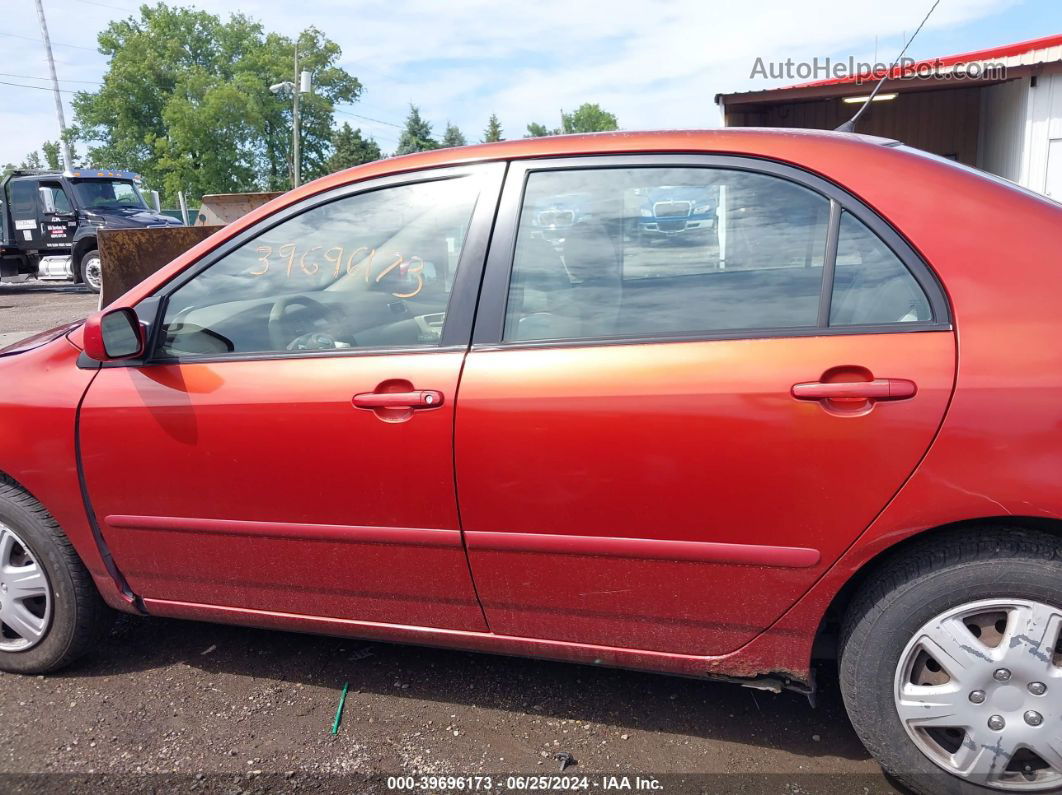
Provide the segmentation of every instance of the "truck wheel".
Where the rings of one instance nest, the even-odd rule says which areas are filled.
[[[1062,788],[1062,538],[1010,526],[950,534],[917,544],[873,575],[852,601],[842,630],[840,670],[842,694],[855,731],[883,768],[912,789],[925,793],[957,793],[1003,791],[1038,792]]]
[[[83,255],[80,265],[80,272],[86,286],[93,292],[99,293],[102,288],[102,269],[100,256],[98,250],[92,250]]]
[[[113,614],[101,599],[88,572],[70,543],[53,519],[38,501],[5,479],[0,478],[0,670],[17,673],[40,674],[68,665],[95,646],[110,626]]]

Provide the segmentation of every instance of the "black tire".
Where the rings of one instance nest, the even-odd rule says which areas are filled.
[[[10,528],[28,548],[27,552],[47,576],[51,598],[51,616],[44,635],[35,645],[20,651],[0,650],[0,670],[25,674],[42,674],[67,666],[93,648],[106,634],[113,620],[113,613],[102,600],[90,575],[71,544],[54,519],[38,501],[7,479],[0,477],[0,522]]]
[[[905,646],[928,621],[955,607],[984,599],[1008,598],[1036,600],[1062,608],[1062,538],[1044,532],[1001,526],[954,531],[918,542],[884,564],[861,588],[850,603],[842,627],[840,643],[840,684],[847,711],[857,734],[886,772],[917,792],[937,794],[1000,792],[1004,790],[978,785],[943,770],[922,753],[908,735],[897,714],[894,698],[894,676]]]
[[[83,284],[91,291],[97,293],[101,292],[102,286],[102,273],[101,271],[98,278],[86,272],[89,263],[93,261],[94,259],[98,261],[100,256],[98,250],[93,249],[85,253],[82,257],[79,264],[79,271]]]

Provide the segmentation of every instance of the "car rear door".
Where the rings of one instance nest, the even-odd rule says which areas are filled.
[[[84,398],[79,421],[79,441],[87,494],[108,547],[131,588],[149,604],[179,603],[467,630],[484,629],[462,544],[454,491],[452,448],[454,398],[469,336],[484,254],[504,166],[492,164],[406,175],[341,188],[281,211],[231,240],[136,309],[149,319],[161,300],[149,359],[101,369]]]
[[[489,625],[494,633],[694,655],[718,655],[734,650],[770,624],[808,588],[873,519],[914,469],[939,428],[954,382],[955,342],[943,292],[911,248],[872,211],[831,184],[788,166],[743,157],[673,156],[575,158],[511,166],[484,281],[472,350],[465,361],[457,410],[455,444],[459,500],[470,564]],[[712,226],[718,234],[657,239],[638,233],[645,197],[662,186],[719,198]],[[568,194],[585,195],[583,219],[560,234],[544,235],[534,210]]]

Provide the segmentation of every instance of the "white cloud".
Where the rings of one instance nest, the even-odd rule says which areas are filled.
[[[470,140],[479,139],[490,112],[498,112],[508,136],[519,137],[530,120],[556,125],[559,111],[591,100],[616,113],[625,128],[710,127],[719,123],[714,94],[752,88],[749,73],[757,55],[772,60],[830,55],[872,57],[875,38],[881,40],[881,58],[893,56],[903,33],[913,30],[926,11],[928,0],[721,0],[613,0],[609,2],[538,0],[534,3],[491,0],[394,0],[387,2],[348,2],[344,0],[305,0],[297,4],[268,0],[241,0],[238,11],[261,20],[268,29],[290,32],[314,24],[343,47],[345,66],[367,85],[363,101],[349,111],[399,123],[412,100],[440,130],[447,119],[461,126]],[[56,137],[52,97],[46,92],[0,85],[0,162],[20,159],[44,139]],[[45,0],[53,41],[93,47],[95,32],[122,13],[78,0]],[[1019,0],[954,0],[940,4],[927,29],[944,30],[1007,10]],[[55,46],[61,79],[97,79],[106,67],[101,55],[84,50]],[[2,72],[45,75],[39,44],[15,38],[0,38],[7,55]],[[7,0],[19,10],[7,31],[32,37],[38,34],[32,0]],[[398,129],[339,115],[378,137],[385,150],[393,147]],[[232,0],[193,0],[192,4],[223,15],[234,11]],[[108,4],[133,8],[133,0],[105,0]],[[46,83],[0,76],[0,81]]]

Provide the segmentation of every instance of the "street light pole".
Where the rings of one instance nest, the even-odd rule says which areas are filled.
[[[300,92],[298,53],[298,42],[296,40],[294,54],[293,109],[293,188],[298,187],[300,183],[300,117],[299,102]]]
[[[64,171],[73,168],[72,155],[68,141],[64,115],[56,71],[42,0],[36,0],[36,6],[51,79],[56,110],[60,131],[60,151],[62,156]]]

